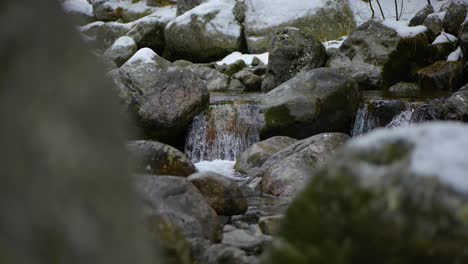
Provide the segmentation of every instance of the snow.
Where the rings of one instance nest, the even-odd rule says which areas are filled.
[[[457,37],[448,33],[442,32],[434,41],[432,44],[433,45],[444,43],[450,42],[453,43],[457,41]]]
[[[328,4],[329,0],[287,0],[289,1],[281,0],[248,0],[245,2],[246,6],[246,19],[245,23],[252,26],[254,29],[259,30],[274,27],[294,20],[303,17],[315,14],[317,10]]]
[[[397,31],[397,32],[401,37],[406,38],[410,38],[414,37],[419,34],[423,33],[427,31],[427,27],[423,26],[409,27],[405,21],[386,20],[382,22],[384,25]]]
[[[433,122],[429,123],[391,129],[378,129],[371,132],[365,136],[357,138],[351,141],[348,146],[357,151],[367,151],[371,149],[377,150],[386,143],[399,142],[405,142],[413,146],[412,150],[409,154],[409,172],[417,176],[426,177],[436,177],[442,182],[462,193],[468,194],[468,160],[466,157],[468,146],[468,125],[456,122]]]
[[[235,173],[234,166],[236,162],[235,161],[223,160],[215,160],[213,161],[201,161],[197,163],[195,163],[196,168],[201,172],[206,171],[212,171],[222,175],[226,177],[231,178],[237,179],[238,177],[235,176]]]
[[[112,49],[124,47],[129,47],[135,45],[137,45],[136,44],[133,38],[126,36],[122,36],[116,40],[112,46]]]
[[[91,4],[86,0],[65,0],[62,4],[63,9],[68,13],[74,12],[78,13],[82,13],[92,17],[93,15],[93,8]]]
[[[128,63],[153,63],[154,61],[154,57],[158,56],[157,55],[154,51],[149,48],[142,48],[130,58],[127,62]]]
[[[343,43],[347,38],[347,36],[344,36],[337,40],[334,40],[323,42],[323,44],[327,49],[332,48],[340,48]]]
[[[222,65],[226,64],[227,65],[232,64],[238,60],[243,60],[247,65],[251,65],[252,61],[255,57],[259,58],[264,64],[268,64],[268,60],[269,54],[268,52],[260,54],[243,54],[239,52],[233,52],[217,63],[218,65]]]
[[[196,18],[200,24],[206,23],[206,30],[208,33],[215,34],[221,33],[224,35],[236,37],[240,36],[241,32],[241,28],[239,24],[235,19],[233,12],[235,1],[233,0],[212,0],[196,7],[171,21],[167,26],[171,26],[173,23],[180,26],[189,25]],[[207,19],[207,16],[211,16],[214,15],[214,18]]]
[[[459,46],[457,49],[448,56],[447,61],[451,61],[453,62],[458,61],[462,58],[463,54],[461,49]]]

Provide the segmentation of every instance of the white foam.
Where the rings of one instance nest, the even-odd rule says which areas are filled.
[[[201,161],[197,163],[195,163],[196,168],[201,172],[206,171],[212,171],[222,175],[226,177],[231,178],[237,179],[239,177],[235,177],[235,173],[234,169],[235,161],[223,160],[216,160],[212,161]]]

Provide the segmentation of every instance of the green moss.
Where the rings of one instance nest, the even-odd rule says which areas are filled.
[[[410,153],[413,147],[405,142],[395,142],[390,144],[387,144],[382,148],[377,149],[377,150],[365,153],[359,153],[359,157],[367,161],[372,164],[379,165],[389,165],[401,160],[405,159]]]
[[[272,127],[277,127],[286,126],[294,121],[294,117],[290,114],[289,108],[285,105],[279,105],[281,106],[277,106],[266,109],[264,112],[266,126],[267,128]]]

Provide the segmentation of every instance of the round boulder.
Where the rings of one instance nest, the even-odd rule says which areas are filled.
[[[127,61],[133,54],[137,52],[137,45],[132,37],[124,36],[119,38],[114,42],[114,43],[104,54],[104,56],[108,57],[110,59],[119,67]]]

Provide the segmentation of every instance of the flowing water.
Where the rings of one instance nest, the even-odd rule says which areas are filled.
[[[204,161],[224,160],[235,161],[238,156],[248,148],[259,141],[259,131],[263,124],[263,117],[260,107],[254,103],[242,102],[228,102],[230,103],[216,104],[211,105],[208,111],[196,117],[193,121],[189,130],[185,148],[185,152],[190,159],[195,162]]]

